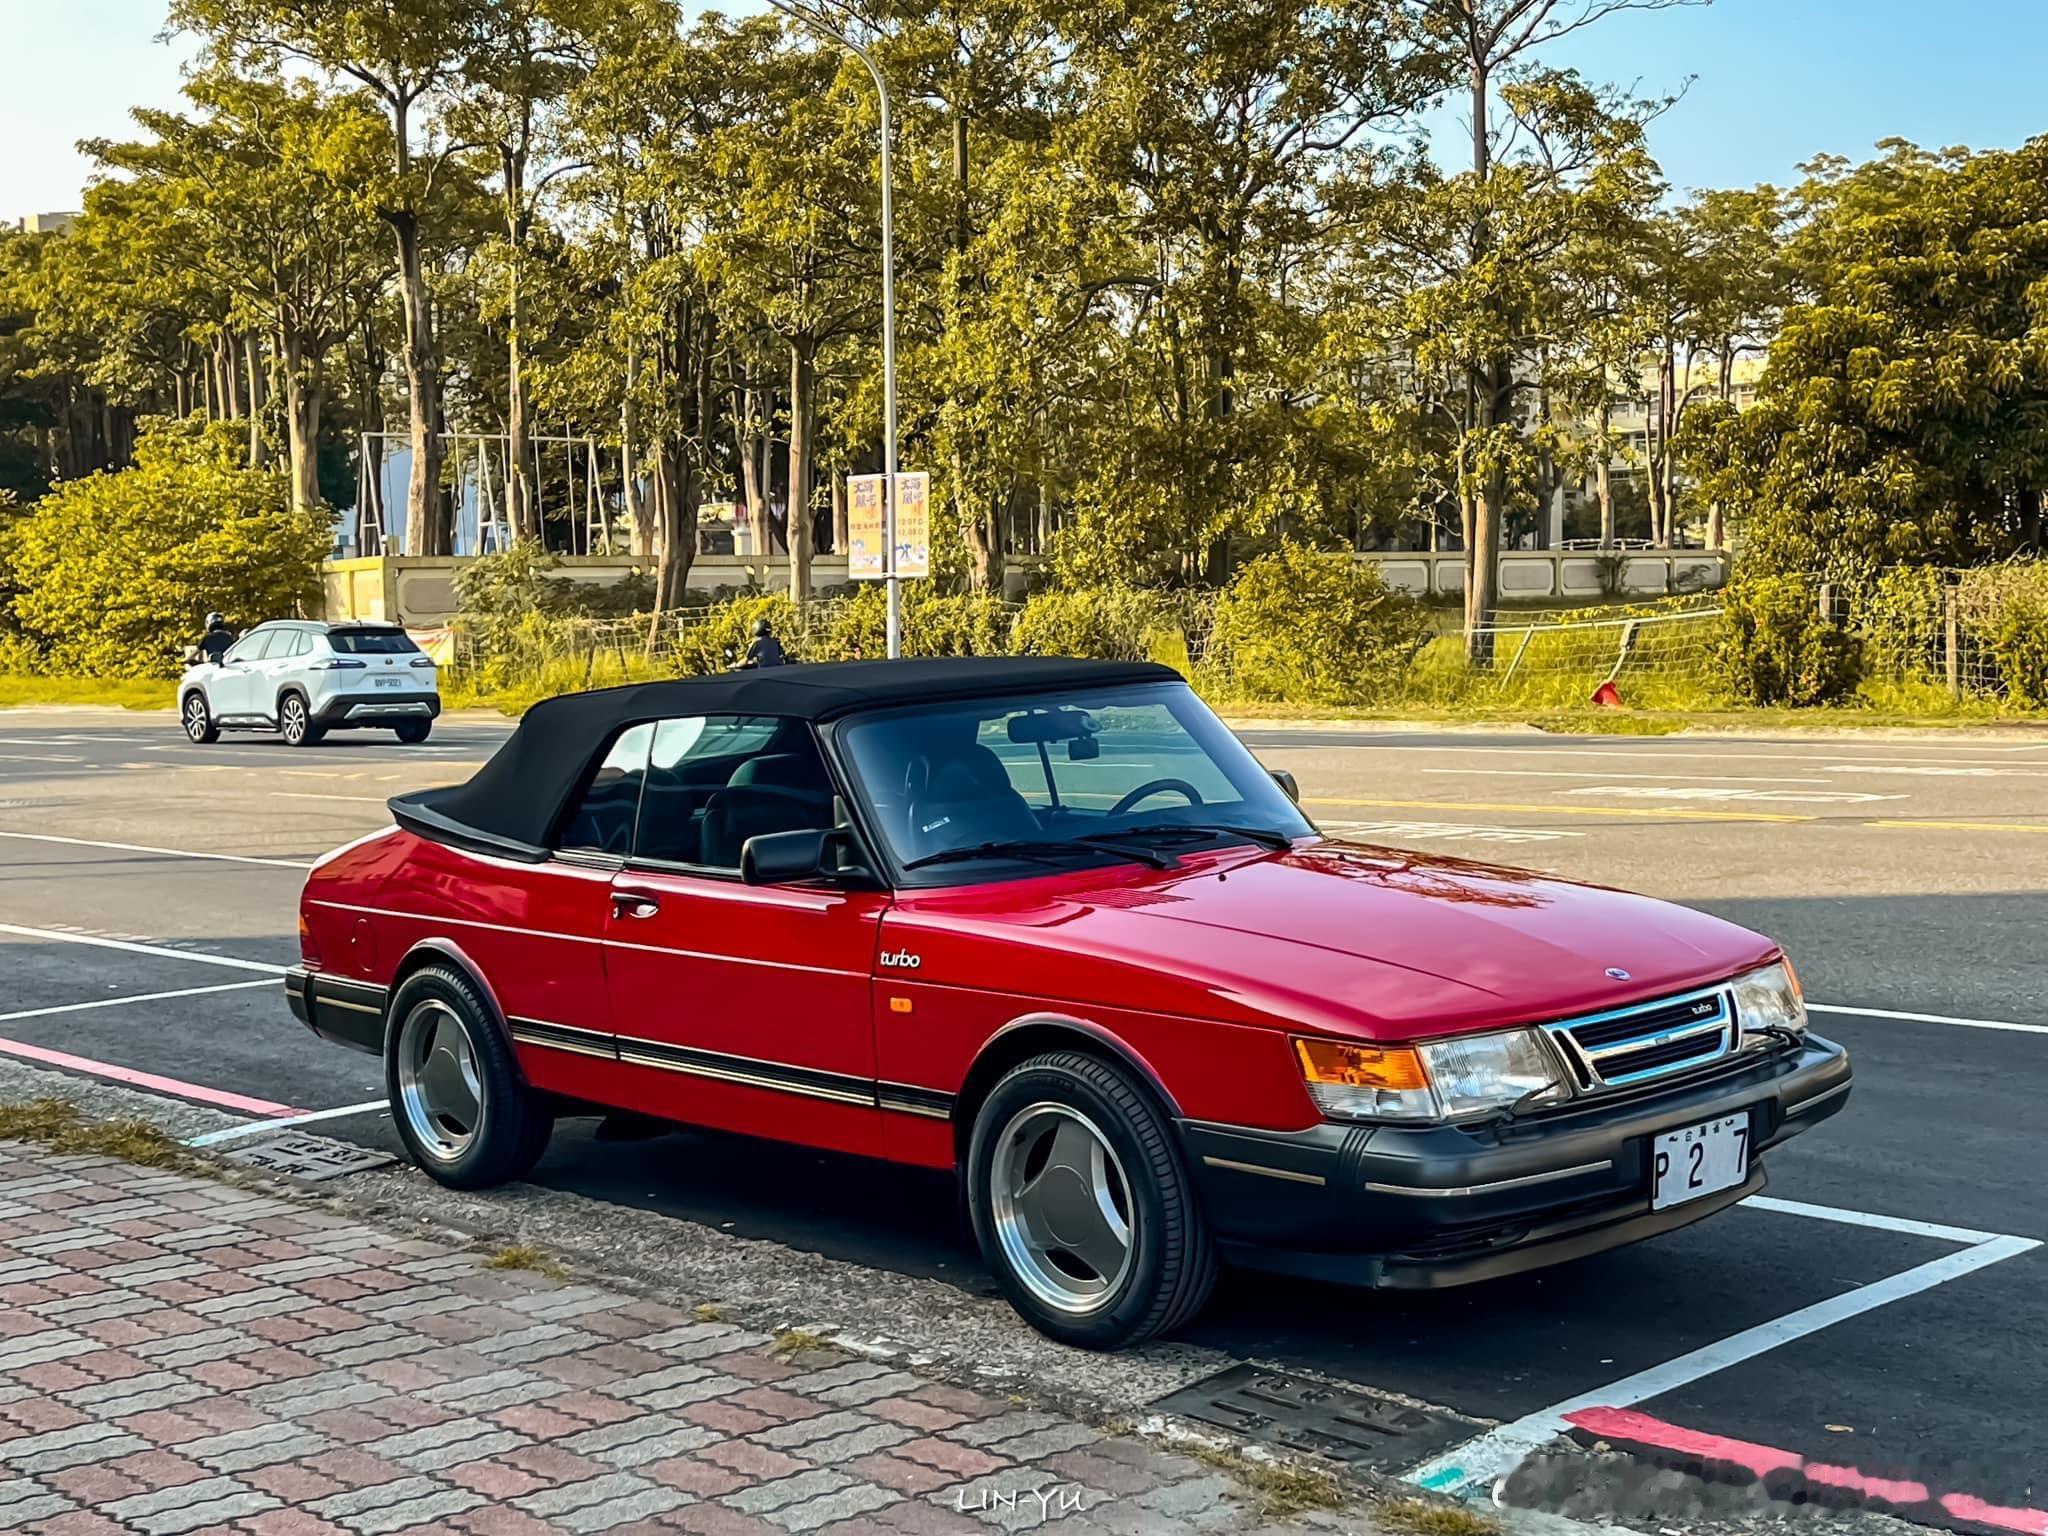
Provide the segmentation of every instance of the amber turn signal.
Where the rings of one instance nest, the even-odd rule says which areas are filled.
[[[1411,1090],[1428,1088],[1428,1080],[1417,1052],[1407,1047],[1383,1048],[1298,1038],[1294,1043],[1305,1078],[1311,1083],[1370,1089]]]

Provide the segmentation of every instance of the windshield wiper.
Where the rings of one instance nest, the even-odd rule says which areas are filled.
[[[902,867],[907,871],[945,863],[995,858],[1013,858],[1057,866],[1062,863],[1061,855],[1071,856],[1077,853],[1107,853],[1160,870],[1176,868],[1176,861],[1153,850],[1125,845],[1112,839],[1083,836],[1063,839],[1020,839],[987,841],[979,844],[945,849],[906,862]]]
[[[1235,836],[1275,851],[1286,851],[1292,847],[1294,838],[1271,829],[1214,823],[1173,822],[1150,824],[1117,830],[1114,836],[1121,838],[1162,836],[1173,834],[1187,834],[1193,837]]]

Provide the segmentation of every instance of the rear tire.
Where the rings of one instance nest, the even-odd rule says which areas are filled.
[[[483,1188],[522,1178],[545,1152],[554,1124],[548,1101],[522,1083],[508,1044],[470,978],[450,966],[428,965],[410,976],[391,998],[386,1017],[386,1081],[393,1122],[413,1162],[438,1182],[459,1190]]]
[[[416,745],[424,742],[428,739],[431,729],[431,721],[423,719],[409,719],[398,722],[393,729],[399,743],[407,745]]]
[[[316,746],[325,735],[325,728],[312,720],[309,707],[304,697],[296,692],[287,692],[279,700],[279,733],[287,745],[295,748]]]
[[[181,707],[181,722],[188,740],[194,744],[209,745],[219,741],[220,729],[212,719],[207,701],[202,691],[195,689],[188,693]]]
[[[967,1162],[967,1188],[972,1223],[983,1255],[1012,1306],[1038,1330],[1068,1345],[1105,1350],[1136,1344],[1185,1323],[1205,1304],[1218,1272],[1216,1252],[1169,1123],[1149,1091],[1122,1068],[1080,1051],[1057,1051],[1021,1063],[998,1082],[976,1116]]]

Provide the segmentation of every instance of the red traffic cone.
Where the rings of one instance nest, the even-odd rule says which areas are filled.
[[[1624,702],[1616,685],[1611,679],[1599,685],[1592,695],[1590,702],[1595,706],[1609,708],[1625,708]]]

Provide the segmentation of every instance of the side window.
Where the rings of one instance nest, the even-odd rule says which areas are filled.
[[[712,716],[664,720],[656,730],[634,854],[638,859],[736,872],[746,840],[762,834],[833,826],[835,806],[830,778],[807,723],[770,717]]]
[[[278,632],[266,630],[247,635],[230,650],[226,658],[229,662],[250,663],[264,660]]]
[[[634,826],[655,728],[649,723],[631,727],[618,737],[590,781],[557,839],[558,848],[626,855],[631,849]]]
[[[304,631],[282,632],[267,656],[267,660],[289,659],[304,655],[309,647],[309,635]]]

